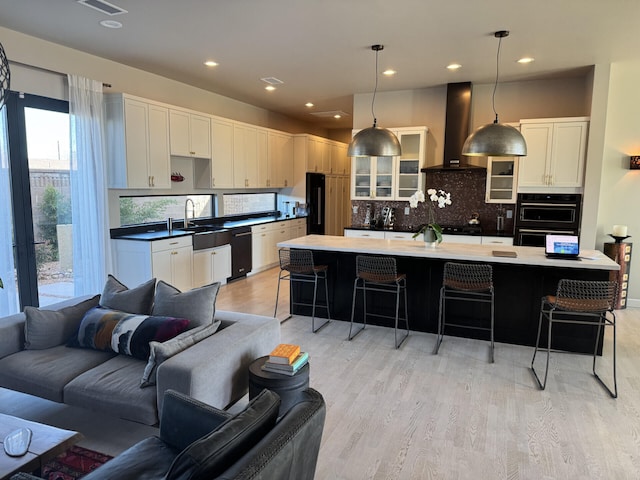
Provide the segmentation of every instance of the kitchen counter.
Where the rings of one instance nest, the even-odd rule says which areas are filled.
[[[572,260],[550,259],[545,256],[543,248],[539,247],[494,246],[486,245],[463,244],[452,242],[443,242],[434,248],[426,247],[423,241],[370,239],[365,240],[336,236],[310,235],[279,243],[278,247],[293,248],[304,248],[313,250],[422,258],[461,261],[481,262],[536,266],[554,268],[559,267],[573,269],[594,269],[612,271],[619,270],[620,266],[601,252],[596,250],[582,250],[580,260]],[[503,257],[496,257],[491,253],[495,250],[516,252],[517,258]]]
[[[434,248],[425,246],[422,241],[348,238],[344,237],[310,235],[278,243],[278,247],[312,250],[316,264],[328,264],[328,276],[331,319],[350,321],[356,255],[362,254],[391,256],[396,259],[398,271],[407,275],[408,312],[411,330],[435,333],[437,328],[439,297],[444,265],[448,261],[488,263],[492,265],[495,294],[495,338],[497,342],[525,345],[535,345],[541,297],[556,293],[559,280],[565,278],[588,280],[608,280],[611,273],[620,269],[619,265],[597,250],[582,250],[580,260],[547,259],[542,248],[464,244],[446,241]],[[596,332],[563,325],[554,341],[554,348],[587,353],[593,351]],[[467,302],[456,302],[446,308],[454,316],[474,323],[481,316],[485,319],[486,313],[482,308]],[[371,295],[368,310],[393,315],[396,303],[381,295]],[[292,301],[305,302],[312,295],[307,286],[293,286]],[[451,328],[446,335],[460,335],[486,339],[486,332]],[[515,258],[493,256],[493,250],[516,252]],[[291,305],[293,314],[310,315],[305,306]],[[367,322],[391,327],[391,320],[372,318]],[[320,310],[315,313],[321,316],[324,312]],[[500,356],[498,347],[496,357]]]

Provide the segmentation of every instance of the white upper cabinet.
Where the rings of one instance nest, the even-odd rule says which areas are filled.
[[[583,117],[573,118],[521,120],[521,131],[527,143],[528,155],[519,161],[518,190],[524,192],[543,189],[547,191],[579,191],[583,186],[589,118]]]
[[[304,172],[331,174],[349,174],[350,162],[346,155],[347,145],[343,143],[307,134],[294,135],[294,157],[296,164],[304,165]]]
[[[256,188],[261,186],[259,182],[260,172],[264,171],[266,163],[267,143],[267,136],[265,131],[254,126],[236,123],[234,126],[233,139],[234,143],[233,156],[233,179],[235,188]]]
[[[171,109],[170,112],[170,137],[171,155],[187,157],[206,158],[211,158],[211,122],[210,117],[188,111]]]
[[[294,168],[293,139],[292,135],[280,132],[268,131],[268,138],[267,173],[266,184],[260,186],[273,187],[292,187],[294,183],[293,178]]]
[[[170,188],[169,123],[169,111],[167,107],[135,97],[124,94],[108,94],[105,101],[106,121],[106,152],[108,164],[108,184],[110,188]]]
[[[196,188],[233,188],[233,149],[234,145],[233,138],[234,124],[232,121],[217,117],[211,117],[211,140],[212,144],[211,153],[211,160],[207,159],[194,159],[194,183]]]
[[[488,157],[485,201],[488,203],[516,203],[517,191],[518,165],[518,159],[515,157]]]
[[[351,199],[400,200],[407,200],[418,189],[424,190],[424,174],[420,170],[425,167],[426,157],[426,146],[428,129],[424,127],[390,128],[401,143],[402,151],[401,156],[393,157],[354,157],[352,161],[351,176],[352,181],[351,192]]]

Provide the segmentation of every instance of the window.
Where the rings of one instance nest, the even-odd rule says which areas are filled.
[[[184,219],[184,213],[185,203],[187,199],[193,200],[195,208],[193,218],[209,217],[213,216],[213,200],[211,195],[175,195],[173,196],[130,196],[120,197],[120,225],[124,226],[137,225],[147,223],[164,222],[168,217],[180,219]],[[191,206],[189,206],[189,218],[191,218]]]
[[[223,202],[224,216],[261,213],[270,213],[276,210],[277,193],[259,193],[237,194],[223,194]]]

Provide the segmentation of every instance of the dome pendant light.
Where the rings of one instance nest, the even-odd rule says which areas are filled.
[[[497,55],[496,78],[493,92],[492,101],[493,109],[495,116],[494,122],[480,127],[467,138],[463,146],[462,155],[469,156],[493,156],[500,157],[523,156],[527,156],[527,147],[523,135],[515,128],[508,125],[500,124],[498,120],[498,114],[495,108],[495,94],[497,89],[499,72],[499,60],[501,40],[509,35],[509,31],[504,30],[495,32],[494,36],[499,39]]]
[[[377,121],[374,110],[374,105],[378,82],[378,52],[384,49],[384,45],[372,45],[371,49],[376,52],[376,78],[371,107],[373,119],[373,126],[362,130],[355,135],[352,141],[349,145],[347,155],[351,157],[366,156],[399,156],[401,153],[401,146],[397,138],[391,131],[377,126]]]

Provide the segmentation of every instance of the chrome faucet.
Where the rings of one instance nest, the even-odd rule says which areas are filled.
[[[193,217],[191,218],[195,218],[195,205],[192,199],[191,198],[187,198],[185,202],[184,211],[184,228],[188,228],[189,226],[188,213],[188,205],[190,201],[192,208],[192,213]]]

